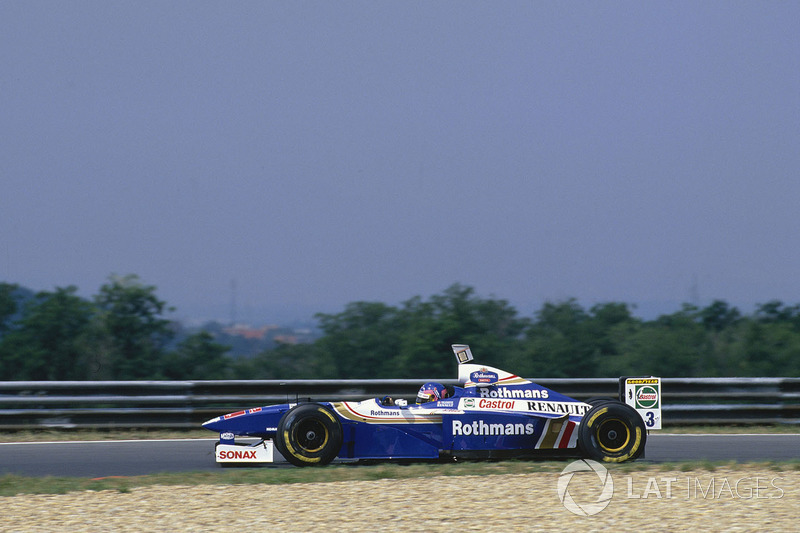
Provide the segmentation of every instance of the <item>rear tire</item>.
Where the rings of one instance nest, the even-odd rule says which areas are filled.
[[[642,454],[645,448],[647,433],[644,423],[640,415],[632,407],[617,401],[607,401],[595,404],[584,416],[579,427],[578,440],[579,446],[584,455],[595,460],[606,462],[621,462],[634,460]]]
[[[275,445],[279,452],[292,464],[296,466],[322,466],[331,462],[338,454],[342,446],[343,438],[341,423],[331,411],[323,406],[318,404],[309,403],[296,406],[283,415],[278,425]]]
[[[614,398],[606,397],[591,397],[583,402],[594,406],[601,404],[601,403],[618,402],[618,400]]]

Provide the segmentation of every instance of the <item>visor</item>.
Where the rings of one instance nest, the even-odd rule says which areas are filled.
[[[436,398],[434,393],[429,392],[425,391],[427,392],[421,392],[418,394],[416,403],[419,404],[428,403],[426,402],[434,401]]]

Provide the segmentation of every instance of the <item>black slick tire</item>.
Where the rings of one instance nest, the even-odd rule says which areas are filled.
[[[278,425],[275,441],[276,448],[287,461],[296,466],[322,466],[331,462],[338,454],[342,446],[343,436],[341,424],[335,415],[327,408],[318,404],[308,403],[295,406],[283,415]]]
[[[579,447],[586,457],[603,462],[622,462],[635,460],[642,454],[645,448],[647,433],[644,423],[640,415],[632,407],[617,401],[606,401],[595,404],[584,416],[579,427],[578,438]]]

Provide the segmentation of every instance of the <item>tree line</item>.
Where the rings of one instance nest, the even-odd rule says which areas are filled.
[[[180,331],[180,326],[164,317],[171,308],[156,296],[156,288],[145,284],[135,275],[110,277],[91,300],[79,297],[75,286],[40,292],[27,298],[20,298],[21,289],[16,284],[0,283],[0,380],[128,380],[161,379],[214,379],[230,370],[231,362],[226,354],[229,348],[214,342],[212,335],[203,331],[186,336],[177,344],[173,342]]]
[[[370,302],[351,302],[339,313],[315,315],[322,335],[312,343],[278,345],[249,358],[233,358],[208,330],[183,335],[180,326],[164,317],[171,308],[156,296],[156,287],[144,284],[136,275],[112,276],[92,299],[80,298],[74,286],[41,292],[20,303],[19,286],[0,282],[0,380],[275,379],[453,378],[457,367],[449,348],[452,343],[470,343],[477,361],[527,377],[608,377],[649,374],[667,377],[744,376],[800,376],[800,306],[773,301],[758,305],[754,313],[747,315],[720,299],[703,308],[685,303],[680,310],[648,321],[635,316],[631,305],[618,302],[601,303],[584,309],[575,299],[546,303],[530,317],[521,316],[506,300],[480,297],[472,287],[456,284],[427,299],[416,296],[398,305]]]

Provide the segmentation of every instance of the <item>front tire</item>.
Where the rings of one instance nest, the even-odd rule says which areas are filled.
[[[279,452],[292,464],[296,466],[322,466],[331,462],[338,454],[342,446],[343,438],[341,423],[331,411],[319,404],[302,404],[296,406],[283,415],[278,425],[275,445]]]
[[[642,454],[645,447],[647,434],[645,425],[640,415],[632,407],[617,401],[610,401],[596,403],[584,416],[579,427],[578,440],[580,448],[586,457],[605,462],[621,462],[634,460]]]

